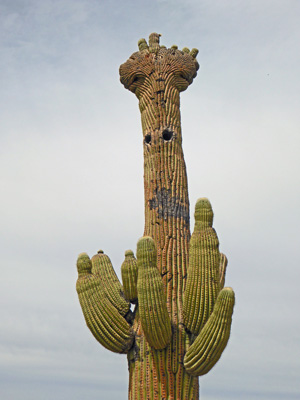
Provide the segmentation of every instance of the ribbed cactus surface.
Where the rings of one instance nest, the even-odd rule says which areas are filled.
[[[188,192],[186,170],[182,148],[179,93],[188,87],[196,76],[199,66],[196,60],[198,50],[185,48],[179,51],[176,45],[169,48],[159,45],[159,34],[151,33],[148,44],[144,38],[138,42],[139,51],[135,52],[120,68],[120,79],[122,84],[136,95],[139,101],[143,134],[144,168],[145,218],[144,236],[137,243],[136,259],[132,250],[127,250],[121,268],[123,288],[116,275],[109,258],[101,250],[90,260],[86,253],[80,254],[77,261],[78,273],[77,290],[81,306],[87,325],[96,339],[109,350],[127,354],[129,367],[129,400],[199,400],[199,388],[198,377],[209,372],[219,359],[229,339],[234,302],[234,291],[230,288],[224,288],[227,259],[219,250],[218,238],[213,226],[213,210],[207,198],[199,199],[196,204],[194,233],[190,235]]]

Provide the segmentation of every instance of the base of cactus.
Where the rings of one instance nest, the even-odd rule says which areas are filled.
[[[183,355],[174,348],[176,345],[176,335],[173,335],[173,339],[166,349],[160,350],[156,350],[147,343],[144,336],[137,336],[134,345],[128,354],[129,378],[129,391],[128,400],[199,400],[199,377],[194,377],[187,373],[183,365]],[[179,362],[175,362],[179,356]]]

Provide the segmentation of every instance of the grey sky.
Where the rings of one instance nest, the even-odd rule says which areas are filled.
[[[0,353],[0,395],[4,400],[127,399],[127,357],[113,354],[102,348],[86,328],[75,290],[76,274],[75,263],[78,252],[87,251],[92,256],[100,247],[109,255],[119,275],[125,249],[134,248],[143,231],[143,179],[142,138],[137,99],[119,83],[118,68],[137,48],[137,40],[154,32],[162,33],[161,44],[199,49],[200,70],[192,86],[181,95],[181,108],[184,152],[188,171],[192,227],[194,203],[198,197],[206,196],[211,200],[215,213],[215,225],[223,251],[230,258],[226,283],[235,289],[237,298],[230,341],[219,363],[209,374],[200,380],[202,400],[229,399],[300,399],[299,290],[299,208],[300,194],[299,81],[300,3],[296,0],[210,1],[206,0],[164,1],[28,0],[1,0],[0,5],[0,147],[2,275],[0,283],[1,298]]]

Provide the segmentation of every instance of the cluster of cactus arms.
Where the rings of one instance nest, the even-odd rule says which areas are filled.
[[[142,119],[144,161],[145,224],[144,235],[137,243],[136,258],[131,250],[127,250],[121,269],[123,287],[119,281],[108,256],[101,249],[91,260],[85,252],[79,255],[77,263],[78,272],[77,291],[86,323],[96,339],[110,351],[127,354],[129,371],[129,400],[195,400],[199,399],[199,376],[206,374],[216,364],[228,342],[235,299],[233,289],[224,286],[227,261],[226,256],[219,251],[218,237],[213,227],[213,213],[210,202],[204,197],[196,202],[194,232],[190,235],[188,192],[186,170],[182,148],[179,94],[191,84],[199,67],[196,57],[199,50],[185,48],[181,51],[175,46],[167,48],[159,44],[159,34],[151,33],[148,43],[142,38],[138,43],[139,51],[134,53],[120,68],[120,79],[122,84],[137,96]]]

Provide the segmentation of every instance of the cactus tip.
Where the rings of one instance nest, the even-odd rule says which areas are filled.
[[[85,252],[83,252],[78,255],[78,259],[85,258],[87,258],[85,257],[89,258],[88,254]]]
[[[90,273],[91,269],[91,262],[89,257],[87,253],[83,252],[84,253],[80,253],[77,260],[77,269],[79,274],[84,273]]]
[[[128,256],[133,256],[134,254],[132,250],[126,250],[125,253],[125,257]]]
[[[138,41],[138,45],[139,51],[147,50],[148,49],[148,45],[145,39],[143,38],[142,38]]]
[[[148,244],[153,244],[154,246],[154,241],[152,237],[148,236],[145,236],[141,237],[138,241],[138,245],[141,244],[145,244],[143,243],[147,244],[150,243]]]
[[[190,53],[190,55],[194,58],[196,58],[199,52],[200,51],[196,48],[193,48]]]
[[[222,290],[222,291],[224,294],[225,295],[229,298],[233,298],[233,299],[235,298],[235,294],[233,288],[231,287],[224,287]]]
[[[201,198],[197,200],[195,208],[195,222],[199,222],[205,226],[205,227],[212,226],[213,218],[213,212],[210,201],[206,198]]]
[[[155,243],[152,237],[148,236],[144,236],[138,240],[137,247],[137,253],[136,253],[138,258],[145,252],[147,252],[149,254],[155,254],[156,252],[156,248]]]
[[[189,54],[190,52],[189,48],[185,47],[182,49],[183,52]]]
[[[208,198],[202,197],[204,198],[199,198],[196,203],[196,207],[198,207],[210,209],[212,208],[211,205],[211,204]]]

